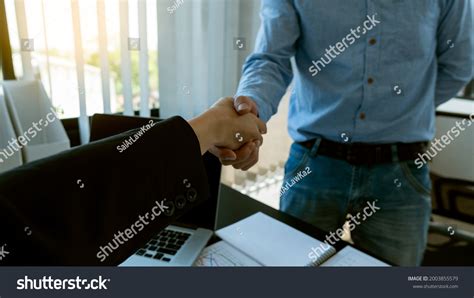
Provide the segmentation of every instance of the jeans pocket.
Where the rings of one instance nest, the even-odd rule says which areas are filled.
[[[412,161],[405,161],[400,163],[400,166],[405,177],[409,184],[420,194],[430,196],[431,194],[431,181],[429,175],[429,168],[426,164],[422,168],[418,169]]]
[[[286,163],[285,164],[285,179],[293,176],[300,170],[305,166],[309,158],[309,150],[301,145],[297,143],[293,143],[291,146],[289,157]]]

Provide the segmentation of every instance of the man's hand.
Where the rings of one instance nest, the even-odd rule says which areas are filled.
[[[189,123],[195,132],[199,140],[202,154],[212,148],[228,148],[231,152],[249,144],[262,144],[263,140],[261,135],[266,133],[266,125],[252,113],[246,113],[240,116],[234,108],[234,102],[233,98],[228,97],[221,99],[207,111],[201,115],[189,121]]]
[[[219,158],[223,165],[232,165],[236,169],[241,169],[245,171],[249,169],[258,162],[259,154],[259,149],[262,144],[262,140],[256,140],[253,142],[248,142],[243,146],[237,150],[230,150],[233,148],[225,148],[216,146],[212,147],[209,151]],[[258,111],[256,103],[249,97],[243,96],[239,96],[234,101],[234,109],[241,115],[254,114],[252,115],[258,116]],[[265,131],[266,133],[266,126]]]

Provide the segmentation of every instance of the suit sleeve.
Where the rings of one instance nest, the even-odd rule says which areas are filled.
[[[0,261],[0,265],[118,265],[138,249],[160,230],[207,198],[209,193],[209,187],[200,151],[199,141],[188,123],[179,116],[168,120],[73,149],[55,156],[23,166],[0,176],[0,246],[7,252]]]

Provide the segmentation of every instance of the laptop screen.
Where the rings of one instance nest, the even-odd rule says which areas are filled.
[[[219,192],[220,187],[221,165],[218,159],[210,153],[206,153],[203,157],[203,161],[205,166],[208,179],[210,194],[208,199],[180,218],[176,224],[184,226],[205,228],[211,230],[215,229]],[[150,118],[116,115],[94,114],[92,118],[90,142],[92,142],[131,130],[139,128],[144,125],[149,124],[150,119],[158,123],[162,120],[158,118]]]

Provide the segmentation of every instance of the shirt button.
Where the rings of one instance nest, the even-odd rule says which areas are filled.
[[[369,85],[370,84],[373,84],[374,80],[373,78],[369,77],[367,81]]]
[[[363,120],[366,118],[366,114],[363,112],[362,111],[359,115],[359,117],[362,121]]]
[[[372,38],[369,40],[369,44],[372,45],[376,44],[376,39],[374,38]]]

